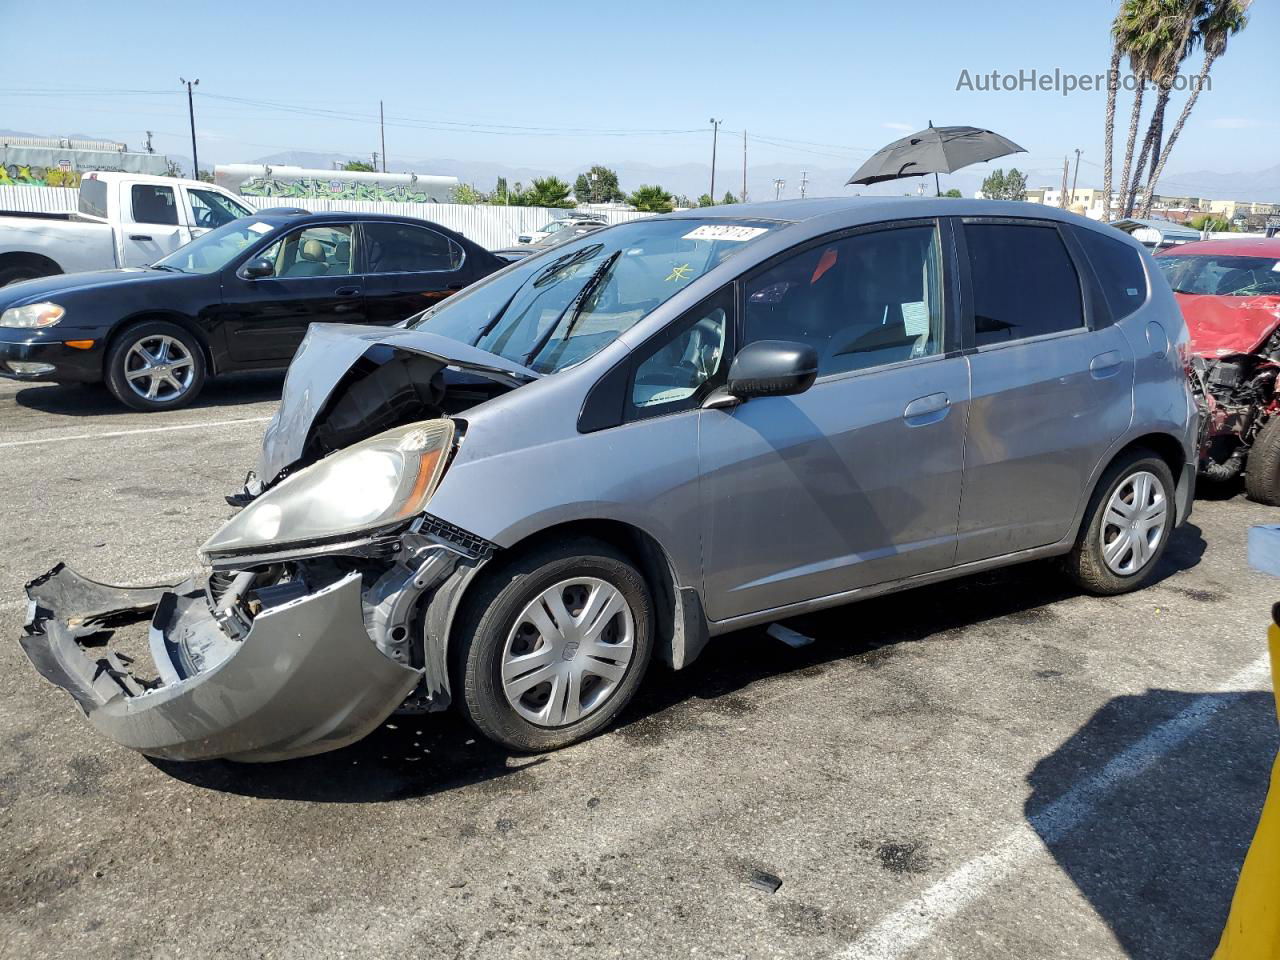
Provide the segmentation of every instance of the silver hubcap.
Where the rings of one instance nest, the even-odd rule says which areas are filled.
[[[171,401],[183,395],[190,387],[194,374],[194,364],[189,352],[179,340],[166,335],[151,335],[134,342],[125,357],[125,379],[131,389],[140,397],[150,400]]]
[[[1132,575],[1143,569],[1154,555],[1164,536],[1168,505],[1163,483],[1153,473],[1141,471],[1127,477],[1113,494],[1108,504],[1101,528],[1102,552],[1105,563],[1112,572],[1124,576]]]
[[[634,652],[634,619],[629,606],[617,588],[598,578],[584,577],[562,581],[544,591],[524,608],[510,632],[503,651],[501,673],[503,689],[508,702],[524,719],[541,726],[558,727],[572,724],[600,708],[618,690]]]

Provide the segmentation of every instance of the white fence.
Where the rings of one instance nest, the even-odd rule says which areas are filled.
[[[331,200],[315,198],[241,197],[244,202],[256,209],[285,206],[300,207],[317,212],[330,210],[395,214],[429,220],[454,230],[489,250],[514,245],[519,234],[537,229],[552,219],[569,215],[570,210],[531,207],[340,200]],[[71,212],[77,209],[78,191],[73,188],[41,187],[17,185],[0,185],[0,210],[26,212]],[[600,216],[612,224],[648,215],[633,211],[593,211],[592,215]]]

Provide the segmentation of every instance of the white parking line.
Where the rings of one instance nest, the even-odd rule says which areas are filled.
[[[1234,699],[1221,694],[1265,685],[1270,659],[1264,655],[1220,686],[1193,701],[1185,709],[1116,756],[1094,776],[1082,782],[1003,837],[988,852],[970,860],[921,894],[896,909],[837,955],[842,960],[885,960],[902,957],[931,936],[937,926],[960,913],[998,882],[1094,815],[1097,804],[1109,790],[1136,776],[1206,727],[1215,714]]]
[[[66,436],[0,442],[0,448],[5,448],[93,439],[103,439],[134,435],[218,427],[237,424],[260,423],[269,420],[271,416],[261,416],[217,421],[108,432],[89,433]]]

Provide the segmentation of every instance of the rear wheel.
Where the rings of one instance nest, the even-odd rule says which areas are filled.
[[[1249,451],[1245,472],[1245,485],[1247,496],[1253,501],[1267,505],[1280,506],[1280,416],[1273,416],[1261,429]]]
[[[57,274],[56,270],[50,271],[42,269],[33,264],[22,264],[0,268],[0,287],[25,280]]]
[[[1146,584],[1164,552],[1175,522],[1174,482],[1171,470],[1164,460],[1148,450],[1133,450],[1111,465],[1100,481],[1091,499],[1075,545],[1065,561],[1066,572],[1083,589],[1093,594],[1110,595],[1134,591]]]
[[[202,388],[206,377],[204,354],[194,336],[178,325],[165,321],[150,321],[129,328],[111,345],[106,362],[106,380],[108,388],[119,401],[134,409],[147,412],[180,408],[194,400]]]
[[[595,540],[579,539],[550,544],[519,557],[476,585],[461,619],[454,667],[461,711],[482,734],[511,749],[534,751],[554,749],[594,735],[606,727],[632,698],[647,668],[653,641],[652,601],[646,583],[631,563],[611,546]]]

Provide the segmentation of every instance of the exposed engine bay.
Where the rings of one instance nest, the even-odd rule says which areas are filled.
[[[1280,408],[1280,400],[1276,394],[1276,382],[1280,369],[1280,329],[1271,334],[1255,353],[1230,355],[1212,358],[1193,357],[1189,371],[1193,392],[1201,409],[1200,457],[1202,474],[1209,480],[1228,481],[1244,472],[1249,451],[1262,428]]]

